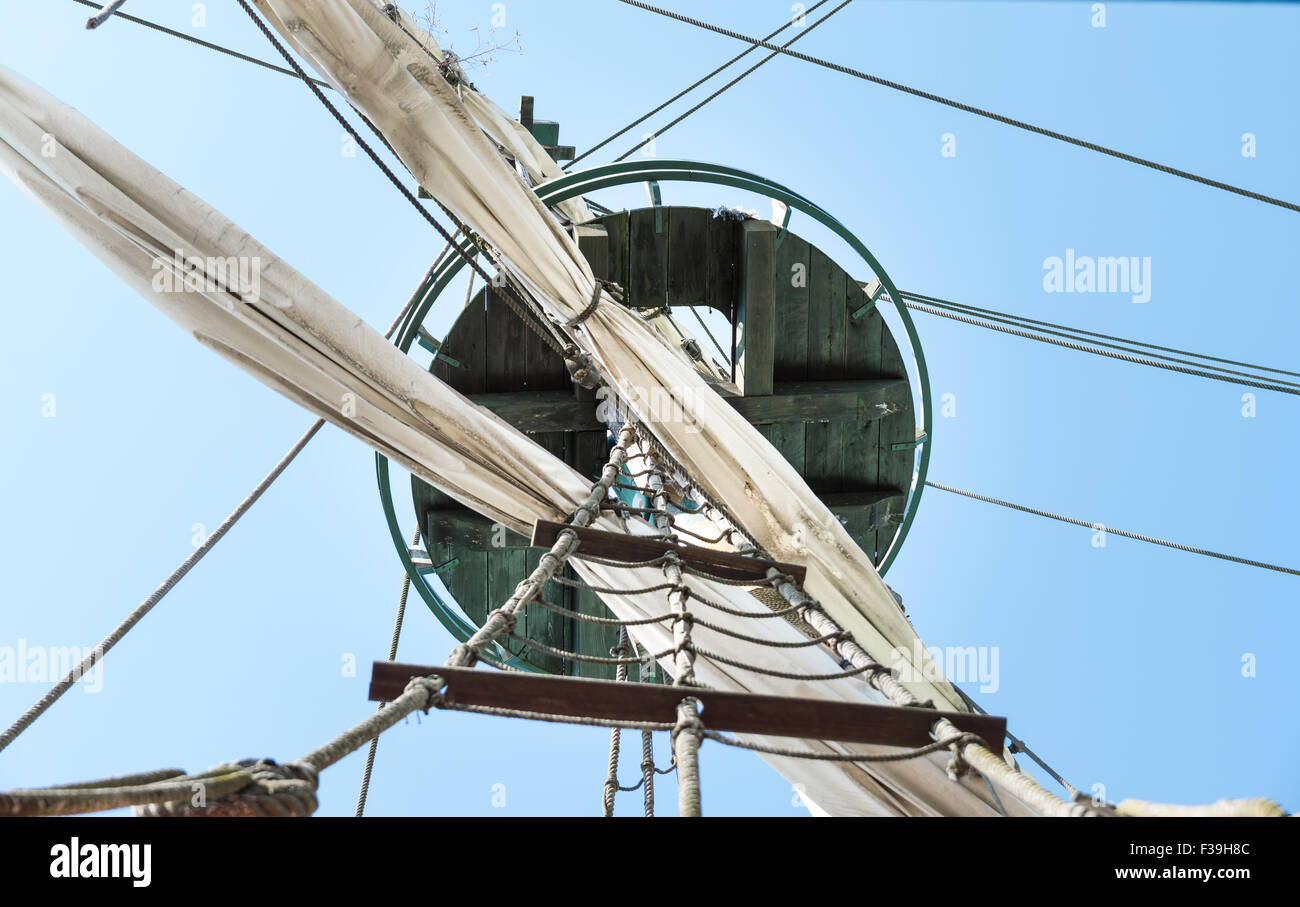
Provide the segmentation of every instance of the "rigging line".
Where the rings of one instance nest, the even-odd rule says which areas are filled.
[[[401,635],[410,586],[410,574],[403,570],[403,577],[388,658],[389,663],[395,663]],[[358,796],[354,817],[363,817],[376,755],[379,736],[371,739]],[[420,528],[416,528],[411,545],[418,545],[421,533]],[[387,703],[381,702],[375,711],[381,711]]]
[[[773,52],[676,118],[652,133],[614,160],[622,161],[651,141],[656,139],[715,99],[778,55],[780,50]],[[852,0],[845,0],[816,22],[808,26],[780,47],[783,50],[802,38],[843,8],[849,4]]]
[[[564,166],[566,171],[591,154],[672,104],[758,48],[759,44],[754,44],[674,96],[607,137],[578,156]],[[783,22],[782,26],[766,36],[764,40],[770,40],[792,25],[795,20],[791,19]],[[830,0],[820,0],[804,13],[812,12]]]
[[[6,747],[62,696],[72,685],[105,656],[108,651],[153,608],[226,533],[261,496],[305,447],[325,424],[326,419],[318,418],[284,455],[268,474],[184,562],[175,569],[152,594],[112,631],[95,650],[6,730],[0,737],[0,752]],[[391,338],[406,314],[417,301],[419,294],[418,289],[398,314],[384,335],[386,339]],[[448,251],[445,247],[439,258]]]
[[[1024,338],[1132,363],[1220,381],[1293,395],[1300,395],[1300,389],[1268,382],[1231,377],[1222,373],[1195,369],[1147,358],[1107,350],[1007,327],[907,301],[907,308]]]
[[[1000,506],[1086,528],[1099,528],[1106,533],[1120,536],[1191,553],[1296,576],[1300,576],[1300,570],[1189,546],[1078,519],[1013,503],[944,485],[926,480],[926,486]]]
[[[1300,390],[1300,384],[1251,373],[1242,372],[1203,362],[1186,360],[1156,353],[1149,353],[1155,358],[1184,365],[1204,367],[1226,375],[1232,375],[1266,381],[1276,385],[1293,387]],[[996,313],[987,317],[996,322],[1026,328],[1039,333],[1077,340],[1084,339],[1074,333],[1075,329],[1064,326],[1052,325],[1060,330],[1050,330],[1046,328],[1033,328],[1023,323],[1019,316]],[[923,301],[960,314],[970,314],[962,304],[941,300],[934,302],[932,298],[927,298]],[[1120,350],[1128,353],[1137,354],[1143,351],[1131,347],[1098,341],[1093,341],[1097,346]],[[900,292],[905,300],[914,295]],[[1118,338],[1121,344],[1131,342]]]
[[[720,355],[729,360],[733,357],[727,352],[726,352],[710,330],[695,306],[690,306],[692,313]],[[734,382],[734,374],[731,377]]]
[[[299,439],[261,481],[222,522],[164,581],[75,667],[60,681],[0,735],[0,752],[38,718],[84,675],[103,659],[106,654],[205,556],[264,493],[325,424],[324,418],[317,420]]]
[[[195,37],[148,20],[133,16],[119,11],[114,14],[114,19],[123,19],[226,55],[290,76],[296,75],[292,70]],[[97,9],[102,5],[91,0],[72,0],[81,5]],[[333,88],[323,81],[311,79],[316,85]]]
[[[1023,323],[1059,329],[1075,333],[1166,352],[1195,357],[1199,359],[1292,376],[1300,377],[1300,372],[1296,372],[1252,364],[1149,343],[1144,341],[1127,339],[1038,320],[1019,315],[1005,313],[914,292],[900,291],[900,295],[905,299],[958,309],[990,316],[999,316],[1016,320]]]
[[[280,41],[274,35],[267,24],[257,15],[246,0],[236,0],[264,35],[333,117],[353,138],[356,143],[427,223],[435,229],[485,282],[491,282],[491,278],[477,261],[454,243],[454,237],[421,203],[366,141],[360,137],[334,104],[326,97],[314,80],[310,78]],[[362,118],[387,146],[387,142],[380,131],[361,113]],[[456,220],[456,226],[471,236],[465,225]],[[504,285],[513,293],[518,291],[507,280]],[[514,307],[508,294],[502,294],[504,298]],[[443,211],[450,216],[450,212],[440,205]],[[543,337],[550,342],[554,344],[554,339]],[[530,325],[537,332],[537,327]]]
[[[1011,741],[1010,749],[1013,754],[1023,752],[1067,790],[1072,798],[1080,792],[1034,752],[1019,738],[1008,729],[1005,735],[1007,739]],[[972,709],[981,714],[988,715],[987,711],[976,702],[958,685],[950,682],[950,686],[955,690],[960,698]]]
[[[812,56],[784,48],[756,39],[636,0],[619,0],[619,2],[739,40],[789,55],[795,58],[854,77],[1023,130],[1220,190],[1300,213],[1300,205],[1202,176],[1035,125],[987,110]]]

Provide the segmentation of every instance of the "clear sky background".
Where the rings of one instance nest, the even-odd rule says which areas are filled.
[[[656,156],[722,161],[772,177],[819,202],[863,238],[901,288],[1099,331],[1295,370],[1300,323],[1294,275],[1300,215],[1131,166],[789,59],[777,59],[656,142]],[[1090,532],[930,490],[890,578],[927,645],[999,647],[999,690],[975,696],[1079,788],[1104,785],[1104,795],[1189,803],[1261,794],[1300,807],[1300,734],[1293,723],[1300,580],[1113,537],[1096,549]],[[205,350],[113,277],[8,181],[0,184],[0,416],[3,420],[0,645],[92,646],[191,551],[195,523],[212,530],[312,421],[311,416]],[[248,755],[293,759],[367,715],[368,663],[386,656],[401,574],[378,502],[371,451],[329,426],[225,540],[105,660],[101,693],[74,690],[0,756],[0,790],[172,766],[195,770]],[[1105,29],[1092,27],[1090,3],[857,0],[796,46],[809,53],[1274,196],[1300,200],[1295,103],[1300,8],[1286,4],[1109,2]],[[1243,417],[1242,387],[1144,369],[916,314],[936,397],[954,394],[956,415],[936,418],[930,478],[963,488],[1197,546],[1296,566],[1298,400],[1259,390],[1255,417]],[[299,82],[120,21],[86,32],[87,9],[65,0],[0,7],[0,60],[79,109],[124,144],[221,211],[382,331],[443,245],[364,156],[344,157],[340,129]],[[519,36],[523,54],[502,53],[472,80],[509,111],[525,92],[581,151],[740,51],[741,44],[607,0],[558,3],[507,0],[499,41]],[[435,712],[383,737],[370,799],[371,814],[598,815],[608,735],[601,731]],[[753,755],[703,748],[704,809],[711,814],[800,816],[789,785]],[[1122,294],[1045,294],[1042,261],[1069,248],[1081,255],[1151,257],[1152,297],[1143,305]],[[209,0],[204,28],[192,27],[188,1],[132,0],[125,10],[270,60],[274,52],[234,2]],[[751,35],[765,35],[791,13],[785,1],[674,3],[674,8]],[[399,657],[437,664],[454,642],[413,596]],[[454,49],[470,53],[494,14],[490,2],[440,3],[438,14]],[[363,764],[356,754],[322,776],[321,814],[350,815]],[[768,204],[734,190],[664,185],[665,204]],[[0,723],[9,724],[48,684],[0,682]],[[687,105],[678,104],[583,163],[605,162]],[[609,206],[644,205],[641,189],[599,197]],[[662,778],[660,811],[673,812],[671,779]],[[791,227],[819,244],[824,236],[796,216]],[[940,155],[943,133],[956,135],[956,157]],[[1242,157],[1245,132],[1257,136],[1257,157]],[[829,241],[824,244],[851,271],[858,264]],[[55,394],[55,417],[42,416],[43,395]],[[639,813],[636,794],[620,801],[620,812]],[[415,524],[403,494],[403,532]]]

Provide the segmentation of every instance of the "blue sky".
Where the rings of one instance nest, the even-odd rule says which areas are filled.
[[[853,229],[904,289],[1120,335],[1294,370],[1299,319],[1293,271],[1300,216],[1050,141],[788,59],[777,59],[656,142],[656,155],[727,162],[771,177],[818,201]],[[927,645],[998,647],[999,691],[976,697],[1078,787],[1104,786],[1104,796],[1184,802],[1264,794],[1297,808],[1300,737],[1291,722],[1300,595],[1297,579],[1114,538],[1095,549],[1090,532],[930,491],[890,577]],[[0,338],[0,471],[4,484],[0,645],[92,646],[190,552],[196,523],[212,529],[313,420],[303,411],[211,355],[109,274],[9,182],[0,184],[0,293],[10,325]],[[328,427],[245,519],[104,662],[102,692],[74,690],[0,757],[0,788],[49,784],[161,767],[196,769],[243,756],[296,757],[367,714],[368,662],[386,655],[401,574],[379,509],[370,450]],[[1287,4],[1107,3],[1106,28],[1092,28],[1089,3],[858,0],[797,45],[806,52],[1287,200],[1300,199],[1300,126],[1283,88],[1300,77],[1293,47],[1300,10]],[[935,396],[954,395],[956,415],[936,418],[931,479],[1137,532],[1295,566],[1297,401],[1261,390],[1254,418],[1243,417],[1240,387],[1150,370],[998,335],[917,313]],[[364,156],[343,157],[340,130],[300,83],[120,21],[87,33],[84,7],[62,0],[0,10],[0,60],[82,111],[120,141],[216,207],[382,331],[442,245]],[[561,122],[561,140],[582,150],[738,52],[740,44],[606,0],[554,4],[507,0],[501,39],[519,33],[523,54],[503,54],[473,81],[508,110],[532,93],[539,117]],[[382,740],[368,811],[374,814],[598,814],[606,732],[439,713],[395,730]],[[740,815],[798,815],[789,784],[749,754],[704,747],[705,812]],[[1121,294],[1045,294],[1042,261],[1066,253],[1151,258],[1152,299],[1140,305]],[[205,27],[192,27],[189,3],[132,0],[126,10],[270,60],[273,52],[234,3],[208,2]],[[767,34],[791,11],[783,1],[693,3],[690,14],[752,35]],[[440,662],[454,642],[414,601],[402,642],[403,660]],[[323,775],[321,814],[350,814],[362,764],[355,755]],[[492,3],[441,4],[439,15],[456,50],[471,51]],[[666,204],[768,204],[733,190],[664,186]],[[43,683],[0,683],[0,722],[7,724],[44,691]],[[680,104],[588,159],[600,164],[685,107]],[[797,216],[791,226],[855,268],[850,256]],[[612,207],[644,205],[641,191],[601,196]],[[660,811],[672,812],[671,779],[663,778]],[[1245,132],[1256,135],[1257,157],[1241,155]],[[956,157],[940,155],[943,134],[956,136]]]

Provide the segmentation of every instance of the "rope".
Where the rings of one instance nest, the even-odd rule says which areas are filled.
[[[1028,756],[1064,788],[1065,788],[1072,798],[1077,798],[1079,791],[1027,746],[1023,741],[1008,730],[1005,735],[1010,742],[1009,750],[1012,754],[1023,752]],[[989,713],[977,703],[956,684],[952,684],[953,689],[957,692],[960,698],[974,711],[987,715]]]
[[[954,309],[1010,319],[1020,323],[1046,327],[1130,345],[1193,357],[1202,360],[1240,366],[1260,371],[1267,371],[1296,377],[1300,377],[1300,373],[1286,370],[1252,364],[1149,343],[1144,341],[1127,339],[1038,320],[1019,315],[1005,313],[914,292],[900,291],[900,295],[906,300],[917,301]]]
[[[753,51],[758,49],[758,45],[753,45],[740,53],[655,108],[608,136],[579,155],[563,167],[566,171],[585,158],[686,95]],[[792,25],[794,20],[788,19],[783,22],[782,26],[766,36],[764,40],[770,40]],[[820,0],[806,12],[812,12],[830,0]]]
[[[1296,576],[1300,576],[1300,570],[1185,545],[1136,533],[1104,526],[1105,533],[1116,535],[1190,553]],[[1086,528],[1094,528],[1099,525],[1082,520],[1028,507],[962,490],[926,480],[925,485],[955,494],[1031,514]]]
[[[1067,802],[1045,790],[1030,776],[1010,766],[999,756],[981,742],[959,742],[953,744],[954,756],[949,768],[951,777],[957,774],[959,767],[969,765],[993,783],[1012,793],[1044,815],[1061,816],[1094,816],[1102,814],[1097,810],[1081,804]],[[869,683],[895,705],[916,707],[922,705],[913,693],[901,684],[891,671],[878,663],[849,634],[834,644],[835,652],[867,677]],[[773,568],[768,575],[777,591],[793,605],[800,605],[803,619],[818,632],[828,633],[841,628],[824,613],[821,606]],[[947,741],[964,734],[945,718],[938,718],[930,730],[935,739]]]
[[[691,497],[710,507],[723,518],[730,522],[737,534],[741,535],[756,553],[764,557],[769,557],[766,551],[730,512],[728,508],[692,479],[692,485],[687,490]],[[638,429],[638,436],[645,447],[679,475],[688,476],[689,472],[645,426],[641,425]]]
[[[638,589],[621,589],[595,586],[582,581],[557,576],[553,577],[552,581],[562,585],[603,594],[624,595],[642,594],[671,588],[673,584],[669,583],[664,583]],[[602,561],[589,556],[585,557],[577,556],[575,560],[600,563]],[[624,562],[610,561],[608,564],[620,566],[639,566],[635,564],[628,564]],[[657,565],[660,561],[656,559],[652,564]]]
[[[480,705],[470,705],[441,701],[435,706],[442,710],[458,711],[555,723],[571,724],[583,726],[612,728],[616,727],[633,730],[652,731],[669,731],[675,726],[671,723],[661,722],[641,722],[568,715]]]
[[[941,751],[955,745],[964,745],[972,743],[986,744],[979,736],[971,733],[960,733],[953,737],[943,739],[924,746],[897,752],[870,755],[862,754],[813,753],[743,741],[709,730],[703,730],[703,737],[733,747],[770,755],[811,760],[850,763],[888,763],[906,761]]]
[[[642,760],[640,764],[642,771],[642,779],[640,784],[643,788],[643,815],[647,818],[653,818],[655,809],[654,804],[654,780],[656,773],[660,773],[654,764],[653,743],[653,737],[650,731],[642,731]],[[644,662],[639,666],[638,679],[643,683],[652,682],[650,671],[654,665]]]
[[[347,132],[400,193],[421,216],[428,223],[452,246],[470,267],[487,283],[492,279],[477,261],[454,244],[453,235],[434,218],[366,141],[360,137],[334,104],[326,97],[317,83],[311,79],[265,23],[253,10],[246,0],[236,0],[274,47],[332,116]],[[507,278],[504,286],[510,291],[500,295],[522,320],[558,353],[563,349],[543,326],[536,324],[517,300],[510,297],[520,293],[508,272],[501,271]],[[474,243],[485,256],[490,258],[486,246],[440,202],[439,206]],[[368,127],[387,145],[387,139],[368,119],[362,116]]]
[[[622,161],[652,140],[656,139],[687,118],[695,113],[778,55],[780,50],[773,52],[700,102],[648,136],[618,157],[615,161]],[[802,38],[849,4],[850,0],[844,0],[840,4],[820,19],[805,28],[798,34],[781,46],[782,51]],[[756,49],[756,44],[748,50]]]
[[[262,480],[197,549],[170,574],[154,592],[110,633],[88,657],[17,720],[0,737],[0,752],[38,718],[115,645],[189,572],[261,496],[305,447],[325,424],[325,419],[317,419]],[[418,288],[392,322],[384,335],[389,340],[421,295]],[[454,244],[454,238],[450,238],[425,277],[426,281],[440,260]],[[116,17],[136,21],[131,17],[117,12]]]
[[[682,817],[698,817],[702,816],[698,759],[698,749],[705,731],[697,710],[698,701],[688,696],[679,704],[677,721],[672,730],[672,740],[677,770],[679,813]]]
[[[1223,799],[1208,805],[1194,805],[1190,806],[1163,804],[1127,798],[1116,805],[1116,813],[1121,816],[1175,818],[1210,817],[1216,818],[1235,817],[1286,817],[1286,812],[1275,802],[1265,798]]]
[[[404,572],[388,659],[389,663],[395,663],[401,634],[410,585],[410,575]],[[354,817],[363,817],[379,739],[376,737],[371,740],[357,801]],[[417,545],[420,539],[420,529],[416,528],[411,545]],[[377,711],[382,710],[387,703],[380,702]]]
[[[194,774],[165,770],[43,789],[0,792],[0,815],[24,816],[43,815],[66,815],[134,806],[138,816],[308,816],[316,810],[319,773],[419,709],[426,709],[441,702],[442,678],[412,678],[402,694],[384,709],[296,761],[280,764],[270,760],[252,759],[222,765]]]
[[[603,809],[605,817],[612,817],[614,813],[614,804],[616,793],[624,788],[618,782],[618,771],[621,729],[616,727],[611,729],[607,773],[603,794]],[[617,646],[609,651],[612,656],[621,657],[628,655],[628,635],[625,628],[621,628]],[[616,669],[616,682],[627,682],[627,665],[620,663]]]
[[[538,651],[558,657],[583,663],[622,666],[628,666],[642,663],[643,658],[624,656],[596,656],[560,648],[508,631],[505,636],[514,641],[527,644]],[[676,647],[653,653],[647,656],[656,660],[679,652],[679,648]]]
[[[274,64],[192,36],[148,20],[133,16],[119,11],[115,13],[113,18],[125,20],[159,32],[250,63],[290,76],[296,75],[293,71]],[[101,4],[87,0],[72,0],[74,2],[87,7],[98,9]],[[311,79],[314,83],[322,87],[333,87],[322,81]]]
[[[863,80],[1004,124],[1019,129],[1154,170],[1271,205],[1300,212],[1300,205],[1195,174],[1048,129],[912,87],[753,38],[636,0],[619,0],[626,4],[700,28],[771,50]]]
[[[472,665],[480,656],[481,650],[503,633],[513,633],[517,615],[540,594],[542,587],[552,579],[578,547],[578,535],[569,528],[561,531],[552,547],[540,557],[537,568],[517,586],[510,599],[500,607],[489,613],[482,626],[463,644],[452,651],[447,663],[452,666],[464,667]],[[610,487],[616,479],[627,457],[627,450],[635,439],[635,432],[626,425],[619,434],[617,443],[611,448],[608,461],[587,497],[574,511],[570,519],[571,526],[586,527],[599,512],[601,502],[608,496]]]
[[[207,554],[263,494],[313,438],[325,423],[325,419],[317,419],[262,480],[218,526],[171,574],[73,669],[0,735],[0,752],[49,708],[112,649],[139,621],[144,618],[183,577]]]
[[[904,302],[908,308],[996,331],[1057,346],[1132,363],[1179,373],[1294,395],[1300,395],[1300,386],[1286,382],[1280,383],[1227,377],[1223,372],[1228,371],[1213,372],[1195,368],[1190,368],[1149,358],[1110,351],[1096,347],[1041,335],[972,318],[966,316],[911,302]],[[1243,374],[1238,372],[1227,372],[1232,375]]]

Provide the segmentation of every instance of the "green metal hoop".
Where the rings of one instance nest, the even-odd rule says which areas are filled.
[[[534,188],[541,201],[551,206],[585,193],[638,182],[696,182],[740,188],[781,201],[827,227],[858,254],[884,286],[905,328],[914,359],[921,395],[923,423],[916,477],[909,491],[903,520],[878,571],[883,576],[894,561],[915,518],[927,475],[933,430],[928,370],[915,326],[896,286],[871,252],[844,225],[810,200],[786,187],[755,174],[723,165],[687,160],[648,160],[613,163],[565,175]],[[388,458],[376,452],[377,477],[385,518],[401,561],[414,588],[441,623],[461,642],[466,641],[476,629],[444,602],[411,561],[405,539],[398,524],[392,495]],[[429,310],[465,265],[463,256],[450,248],[436,263],[416,293],[417,301],[400,325],[394,344],[408,353]],[[478,250],[468,238],[458,243],[460,251],[473,258]],[[523,670],[540,671],[523,660],[510,658],[508,663]]]

